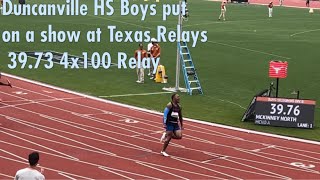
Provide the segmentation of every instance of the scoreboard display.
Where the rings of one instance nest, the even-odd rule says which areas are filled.
[[[314,127],[314,114],[316,102],[314,100],[292,99],[281,98],[263,97],[257,97],[255,104],[255,124],[273,126],[291,127],[300,128],[308,128],[310,129]]]

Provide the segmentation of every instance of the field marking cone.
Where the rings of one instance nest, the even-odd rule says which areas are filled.
[[[167,80],[165,71],[165,67],[163,65],[159,65],[157,68],[155,80],[156,83],[167,83]]]
[[[166,66],[160,65],[161,70],[162,74],[161,72],[162,78],[161,84],[162,83],[167,83],[167,80],[168,78],[166,74],[165,67]]]
[[[162,81],[162,71],[161,66],[160,64],[157,68],[156,74],[154,75],[156,75],[155,79],[154,79],[156,83],[161,83]]]

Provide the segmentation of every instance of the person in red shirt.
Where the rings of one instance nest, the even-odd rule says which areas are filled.
[[[225,22],[226,7],[226,2],[225,1],[223,2],[222,3],[220,7],[221,7],[221,12],[218,20],[221,20],[221,16]]]
[[[153,57],[155,61],[158,58],[160,58],[161,53],[161,48],[160,46],[155,38],[152,38],[151,43],[152,41],[153,46],[152,46],[150,51],[151,57],[152,59]],[[153,63],[151,61],[150,65],[151,63],[151,67],[150,70],[153,75],[152,75],[150,79],[154,79],[155,78],[155,74],[153,73],[154,69],[158,68],[157,67],[153,67]],[[158,65],[162,64],[160,63],[160,59],[159,59],[159,63]]]
[[[273,2],[271,1],[268,6],[269,12],[269,17],[271,18],[272,17],[273,9]]]
[[[137,72],[138,80],[135,82],[140,83],[144,83],[144,69],[142,65],[143,59],[143,58],[147,58],[147,51],[143,49],[143,45],[141,42],[139,45],[139,49],[136,50],[134,56],[137,61]],[[140,67],[138,67],[138,61],[140,61]],[[139,60],[138,56],[140,52],[140,58]]]

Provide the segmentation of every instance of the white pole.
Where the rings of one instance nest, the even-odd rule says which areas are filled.
[[[177,37],[178,38],[177,43],[177,51],[176,68],[176,81],[175,90],[178,91],[179,91],[179,84],[180,68],[180,54],[178,44],[180,43],[182,30],[182,21],[181,16],[182,4],[181,0],[179,0],[179,8],[180,6],[179,12],[180,10],[178,20],[177,32],[180,32]],[[178,29],[179,27],[180,29],[180,30]]]

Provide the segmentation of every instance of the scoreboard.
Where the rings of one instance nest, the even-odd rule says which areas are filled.
[[[292,99],[283,98],[261,97],[257,97],[255,104],[255,119],[254,117],[255,124],[273,126],[293,127],[300,128],[310,128],[310,129],[314,127],[314,114],[316,102],[314,100]]]

